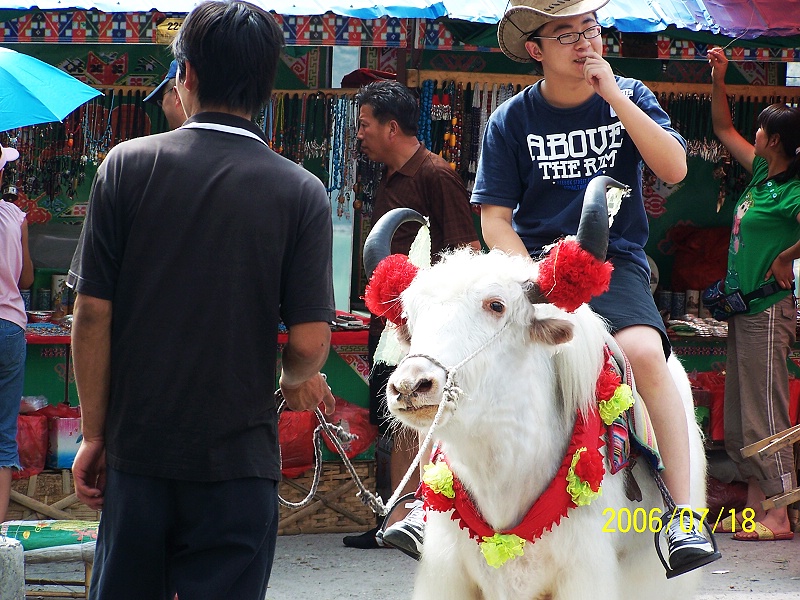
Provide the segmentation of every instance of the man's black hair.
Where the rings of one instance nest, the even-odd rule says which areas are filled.
[[[198,82],[197,98],[203,107],[216,107],[256,114],[271,97],[280,55],[284,45],[283,32],[271,15],[261,8],[250,3],[238,1],[229,2],[209,1],[199,5],[188,15],[171,47],[178,63],[180,78],[184,73],[187,60],[197,74]]]
[[[369,105],[372,109],[373,114],[379,122],[384,123],[390,120],[395,120],[404,134],[413,136],[417,135],[420,109],[416,98],[408,87],[396,81],[387,80],[373,82],[361,88],[356,95],[356,101],[359,107]]]

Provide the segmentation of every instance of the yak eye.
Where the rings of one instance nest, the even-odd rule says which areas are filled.
[[[499,315],[503,314],[505,310],[505,306],[500,300],[494,299],[484,300],[484,309],[491,311]]]

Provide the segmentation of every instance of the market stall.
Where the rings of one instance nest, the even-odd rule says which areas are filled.
[[[498,51],[494,26],[506,8],[507,0],[488,0],[396,3],[387,8],[366,0],[331,6],[308,0],[272,6],[287,42],[273,98],[256,120],[275,150],[317,174],[328,190],[333,214],[338,307],[345,311],[360,309],[365,283],[359,254],[370,225],[371,203],[381,167],[358,156],[354,139],[356,129],[354,89],[341,89],[331,78],[334,46],[358,48],[360,67],[391,74],[419,91],[424,105],[420,130],[425,145],[447,157],[469,187],[474,176],[482,127],[495,107],[539,77],[528,65],[513,64]],[[647,250],[660,274],[659,289],[680,294],[700,286],[681,273],[686,237],[678,228],[711,229],[729,227],[733,201],[741,187],[741,173],[729,166],[709,130],[709,78],[705,56],[710,45],[725,45],[734,65],[730,72],[737,127],[746,132],[759,108],[774,99],[798,103],[796,88],[786,87],[786,64],[800,61],[797,39],[800,16],[776,10],[773,2],[740,2],[734,8],[718,2],[638,2],[614,0],[600,11],[605,55],[617,71],[646,81],[689,143],[689,177],[681,184],[669,187],[651,177],[644,188],[652,235]],[[31,310],[53,310],[51,276],[66,273],[70,251],[62,251],[58,264],[45,259],[49,243],[74,244],[77,235],[53,235],[54,225],[79,231],[85,213],[92,176],[110,148],[125,140],[166,130],[161,109],[142,100],[163,77],[170,59],[166,44],[191,6],[172,2],[155,8],[134,2],[85,5],[63,10],[58,3],[38,3],[37,8],[1,8],[0,44],[34,54],[104,93],[65,117],[63,121],[0,131],[0,142],[18,147],[22,158],[9,170],[2,196],[27,210],[34,240],[48,240],[33,253],[38,275],[31,293]],[[76,403],[77,396],[70,373],[68,333],[48,335],[37,327],[28,334],[29,355],[24,394],[46,396],[51,403]],[[361,408],[367,404],[366,331],[341,330],[333,333],[332,352],[324,368],[335,395]],[[311,527],[366,528],[367,520],[353,507],[326,513],[325,505],[343,497],[345,475],[337,464],[316,510],[328,524]],[[714,370],[724,363],[724,339],[676,338],[676,350],[691,370],[693,361],[703,357],[702,369]],[[361,456],[365,477],[374,477],[374,447]]]

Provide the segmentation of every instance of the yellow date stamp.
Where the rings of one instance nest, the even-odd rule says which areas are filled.
[[[665,525],[665,515],[663,510],[658,507],[647,510],[641,506],[632,510],[627,507],[616,509],[610,507],[603,510],[602,515],[607,518],[601,530],[605,533],[642,533],[646,532],[659,533]],[[709,509],[705,508],[694,511],[688,508],[675,508],[669,516],[665,526],[669,527],[673,520],[677,519],[682,530],[687,533],[694,529],[702,530],[707,523]],[[724,519],[727,511],[731,514],[731,532],[735,533],[737,527],[746,532],[754,532],[755,524],[755,511],[749,507],[737,514],[733,508],[728,511],[723,508],[719,512],[716,521],[710,529],[716,531],[720,521]]]
[[[632,510],[626,507],[615,509],[610,507],[603,510],[602,515],[608,518],[602,528],[603,533],[627,533],[631,532],[640,533],[648,532],[655,533],[660,532],[663,526],[662,518],[664,511],[658,507],[648,510],[642,507],[638,507]]]

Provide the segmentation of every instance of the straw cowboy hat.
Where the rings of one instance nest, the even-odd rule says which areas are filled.
[[[510,58],[519,62],[534,62],[524,46],[528,37],[544,24],[555,19],[591,13],[606,5],[611,0],[510,0],[511,7],[505,13],[498,26],[498,39],[501,50]]]

